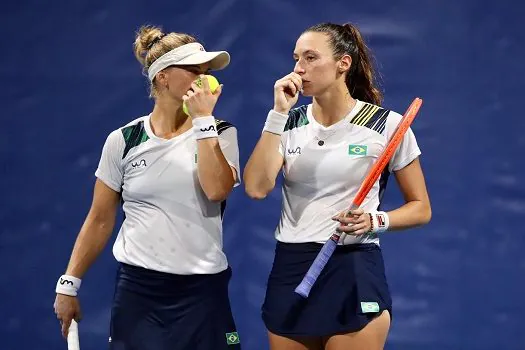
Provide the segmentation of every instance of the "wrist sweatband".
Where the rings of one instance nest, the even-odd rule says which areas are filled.
[[[72,296],[76,296],[81,284],[81,279],[68,275],[62,275],[58,280],[56,286],[56,293],[61,294]]]
[[[281,135],[284,131],[286,124],[288,120],[288,115],[277,112],[272,109],[268,114],[263,130],[274,134]]]
[[[389,218],[387,213],[383,211],[373,211],[369,213],[370,217],[371,226],[370,233],[379,233],[387,231],[387,230],[389,226]]]
[[[192,120],[193,126],[193,131],[197,140],[202,139],[209,138],[218,137],[216,126],[215,118],[212,116],[205,117],[197,117]]]

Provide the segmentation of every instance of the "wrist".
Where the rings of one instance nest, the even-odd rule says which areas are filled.
[[[290,109],[280,108],[276,106],[274,106],[272,110],[280,114],[282,114],[288,116],[289,110]]]
[[[198,113],[191,115],[192,120],[194,120],[200,118],[204,118],[212,116],[214,114],[211,112],[209,113]]]
[[[56,290],[55,290],[57,294],[62,294],[71,296],[76,297],[81,284],[81,279],[70,275],[62,275],[58,280],[56,286]]]
[[[268,113],[263,130],[274,134],[281,135],[284,131],[286,124],[288,120],[288,114],[284,114],[273,109]]]
[[[196,117],[192,120],[193,128],[192,126],[193,132],[197,140],[211,138],[218,137],[215,118],[212,116],[200,116]]]
[[[387,213],[383,211],[372,211],[368,213],[369,215],[371,227],[369,231],[371,233],[379,233],[387,231],[389,227],[390,222],[389,221],[389,217]]]

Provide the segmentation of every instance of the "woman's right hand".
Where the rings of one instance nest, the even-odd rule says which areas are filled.
[[[284,114],[288,114],[289,110],[294,106],[298,99],[300,90],[302,89],[302,80],[300,75],[294,72],[291,73],[276,81],[274,88],[274,111]]]
[[[57,317],[61,324],[61,331],[63,336],[67,338],[68,333],[70,325],[73,318],[78,322],[81,318],[81,311],[79,302],[77,297],[70,296],[61,294],[57,294],[54,305],[55,313]]]

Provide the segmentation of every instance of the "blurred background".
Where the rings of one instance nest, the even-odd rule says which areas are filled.
[[[268,110],[273,106],[273,82],[293,70],[292,52],[298,35],[309,26],[324,21],[357,23],[374,54],[381,74],[386,107],[402,114],[415,96],[424,98],[423,108],[413,125],[422,153],[422,161],[433,206],[433,219],[427,227],[385,235],[381,240],[394,304],[394,317],[386,349],[401,350],[525,349],[525,328],[521,318],[525,312],[525,243],[524,118],[520,105],[523,93],[525,32],[522,22],[525,5],[507,0],[444,0],[293,1],[289,0],[111,1],[51,1],[7,0],[0,11],[0,85],[1,119],[0,156],[2,209],[0,215],[0,350],[67,349],[52,309],[56,279],[64,272],[74,241],[91,203],[94,175],[105,138],[113,130],[151,111],[147,82],[131,50],[137,28],[144,23],[160,25],[166,30],[194,34],[210,50],[226,49],[233,55],[230,67],[215,74],[225,86],[215,114],[238,126],[242,167],[258,139]],[[225,245],[234,274],[229,289],[243,350],[267,349],[267,339],[260,311],[275,244],[273,233],[280,212],[281,192],[276,188],[265,201],[252,201],[239,186],[229,198],[225,219]],[[80,329],[81,349],[107,349],[109,315],[117,266],[109,245],[84,278],[80,296],[84,314]],[[393,180],[386,191],[386,210],[403,203]]]

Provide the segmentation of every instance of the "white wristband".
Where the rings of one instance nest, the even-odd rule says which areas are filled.
[[[370,232],[373,233],[379,233],[387,231],[389,226],[389,217],[387,213],[383,211],[372,211],[371,213],[370,211],[371,224],[372,226]]]
[[[62,275],[58,280],[56,286],[56,293],[61,294],[72,296],[76,296],[81,284],[81,279],[68,275]]]
[[[199,117],[192,120],[193,126],[193,131],[197,140],[208,138],[218,137],[215,119],[212,115],[207,117]]]
[[[286,124],[288,120],[288,115],[277,112],[272,109],[269,111],[263,130],[274,134],[281,135],[284,131]]]

